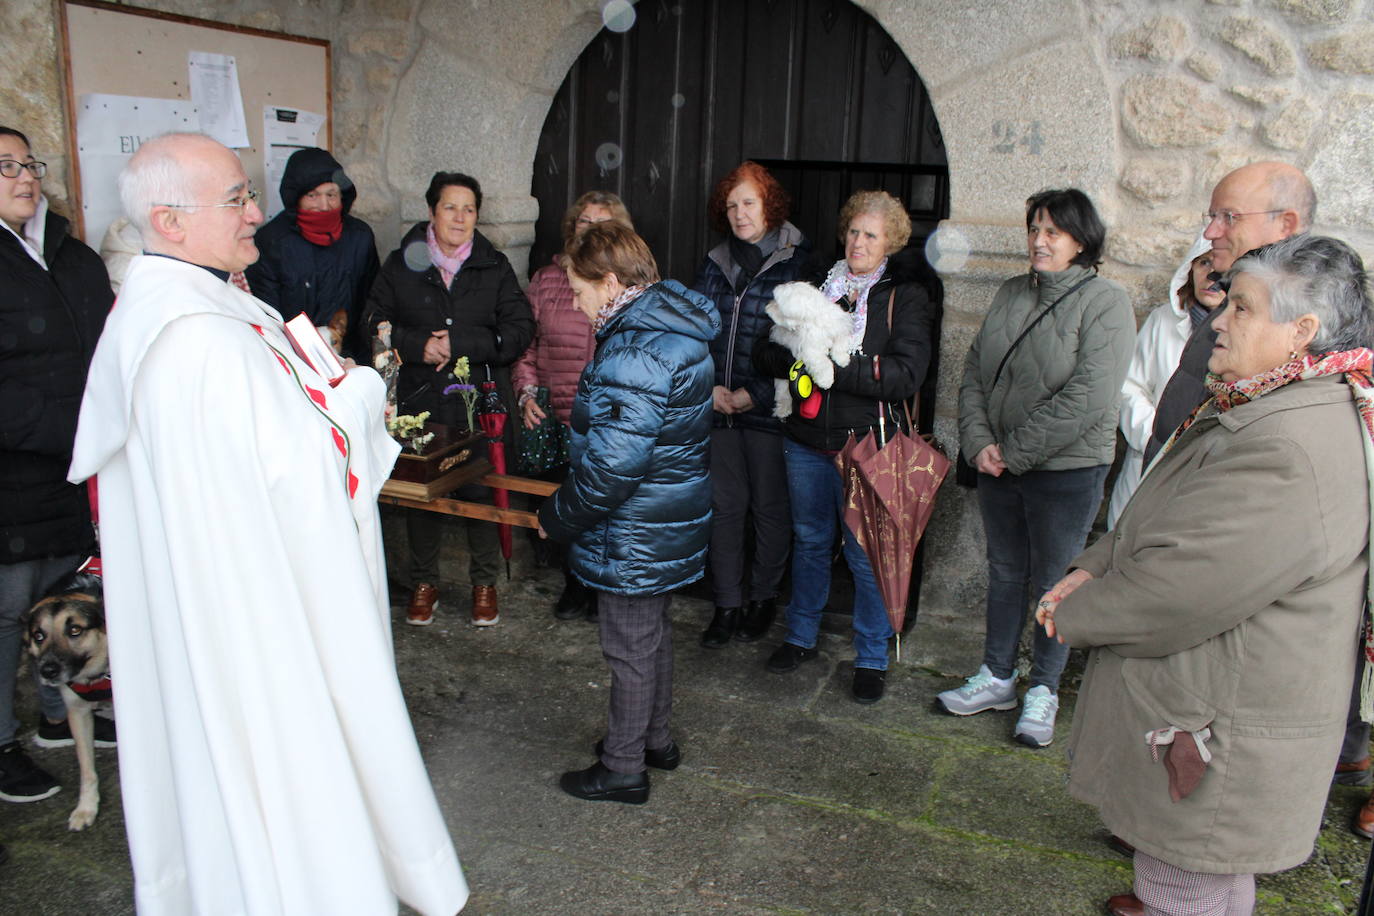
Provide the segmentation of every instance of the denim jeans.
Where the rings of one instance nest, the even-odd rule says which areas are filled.
[[[979,473],[977,489],[986,538],[988,569],[985,651],[984,662],[997,678],[1011,677],[1031,602],[1037,600],[1066,573],[1069,563],[1082,551],[1101,502],[1108,465],[1060,471],[1031,471],[1021,475],[1005,473],[997,477]],[[1069,652],[1067,646],[1046,635],[1042,626],[1036,624],[1030,686],[1045,686],[1055,692]]]
[[[844,500],[842,479],[832,457],[788,439],[783,446],[792,511],[793,543],[791,598],[786,613],[787,634],[785,641],[804,648],[816,647],[821,616],[829,596],[832,550],[837,526],[844,528],[844,555],[854,579],[854,605],[853,612],[855,667],[884,670],[888,667],[887,644],[893,633],[869,560],[849,529],[841,523]]]

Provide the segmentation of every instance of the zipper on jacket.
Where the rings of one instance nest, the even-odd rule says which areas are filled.
[[[730,340],[727,346],[727,354],[724,378],[726,391],[732,391],[731,386],[734,354],[738,331],[738,322],[742,300],[757,279],[782,260],[776,257],[782,249],[776,249],[745,287],[735,298]],[[734,414],[726,414],[725,418],[727,428],[733,428],[734,422]],[[789,251],[795,251],[795,245],[789,247]]]

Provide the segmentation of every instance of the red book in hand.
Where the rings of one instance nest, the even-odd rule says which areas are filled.
[[[297,356],[303,360],[333,387],[346,376],[346,371],[337,355],[305,313],[301,313],[284,323],[284,330]]]

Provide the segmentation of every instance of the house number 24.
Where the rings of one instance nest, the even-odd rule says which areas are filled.
[[[1009,155],[1015,153],[1018,145],[1027,153],[1040,156],[1044,143],[1040,130],[1040,121],[1023,122],[1004,120],[997,120],[992,123],[993,142],[992,152]]]

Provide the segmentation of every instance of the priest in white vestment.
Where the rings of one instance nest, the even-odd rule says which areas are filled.
[[[96,351],[85,392],[70,477],[76,483],[98,473],[109,643],[120,724],[120,778],[140,914],[395,914],[398,898],[426,916],[451,916],[466,903],[467,887],[413,733],[395,670],[376,497],[398,452],[382,425],[383,383],[370,368],[352,368],[335,388],[293,353],[276,311],[227,281],[258,256],[251,235],[263,219],[237,156],[208,137],[180,134],[145,143],[120,177],[121,201],[150,253],[135,258]]]

